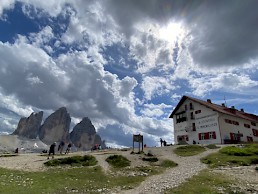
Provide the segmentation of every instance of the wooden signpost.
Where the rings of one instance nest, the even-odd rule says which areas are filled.
[[[142,148],[142,150],[143,152],[143,135],[137,134],[139,135],[133,135],[133,152],[134,150],[134,142],[138,142],[139,143],[139,153],[141,151],[140,148]],[[142,145],[142,146],[140,146],[141,143]]]

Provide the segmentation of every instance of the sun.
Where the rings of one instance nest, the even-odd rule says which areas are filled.
[[[181,39],[184,33],[184,30],[181,24],[180,23],[176,23],[172,22],[174,23],[169,23],[168,25],[163,27],[160,29],[159,30],[159,35],[157,35],[161,38],[160,39],[164,40],[170,43],[174,43],[180,39]]]

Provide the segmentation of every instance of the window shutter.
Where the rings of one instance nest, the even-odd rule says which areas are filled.
[[[209,132],[204,134],[206,135],[204,136],[205,138],[203,139],[209,139]]]
[[[201,133],[199,133],[199,140],[201,140]]]
[[[216,139],[216,132],[214,130],[213,134],[213,138]]]
[[[232,133],[230,133],[230,139],[233,140],[234,140],[234,134]]]

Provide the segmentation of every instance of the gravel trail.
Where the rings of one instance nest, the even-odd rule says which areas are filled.
[[[213,153],[218,151],[218,149],[214,149],[216,150],[206,150],[205,152],[195,156],[187,157],[180,157],[170,151],[171,152],[168,152],[173,154],[165,155],[163,153],[163,157],[167,159],[173,160],[175,162],[179,164],[177,167],[166,170],[163,174],[156,175],[149,177],[137,187],[131,190],[123,191],[119,193],[128,194],[153,194],[164,193],[164,190],[175,187],[182,183],[187,179],[199,173],[199,172],[207,167],[206,165],[200,162],[200,158],[201,158],[208,155],[208,154]],[[156,151],[158,153],[159,153],[157,149]]]

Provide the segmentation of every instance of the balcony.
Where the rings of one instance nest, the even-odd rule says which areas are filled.
[[[178,118],[176,119],[176,123],[180,123],[186,121],[188,119],[185,117],[181,117],[183,118]]]

